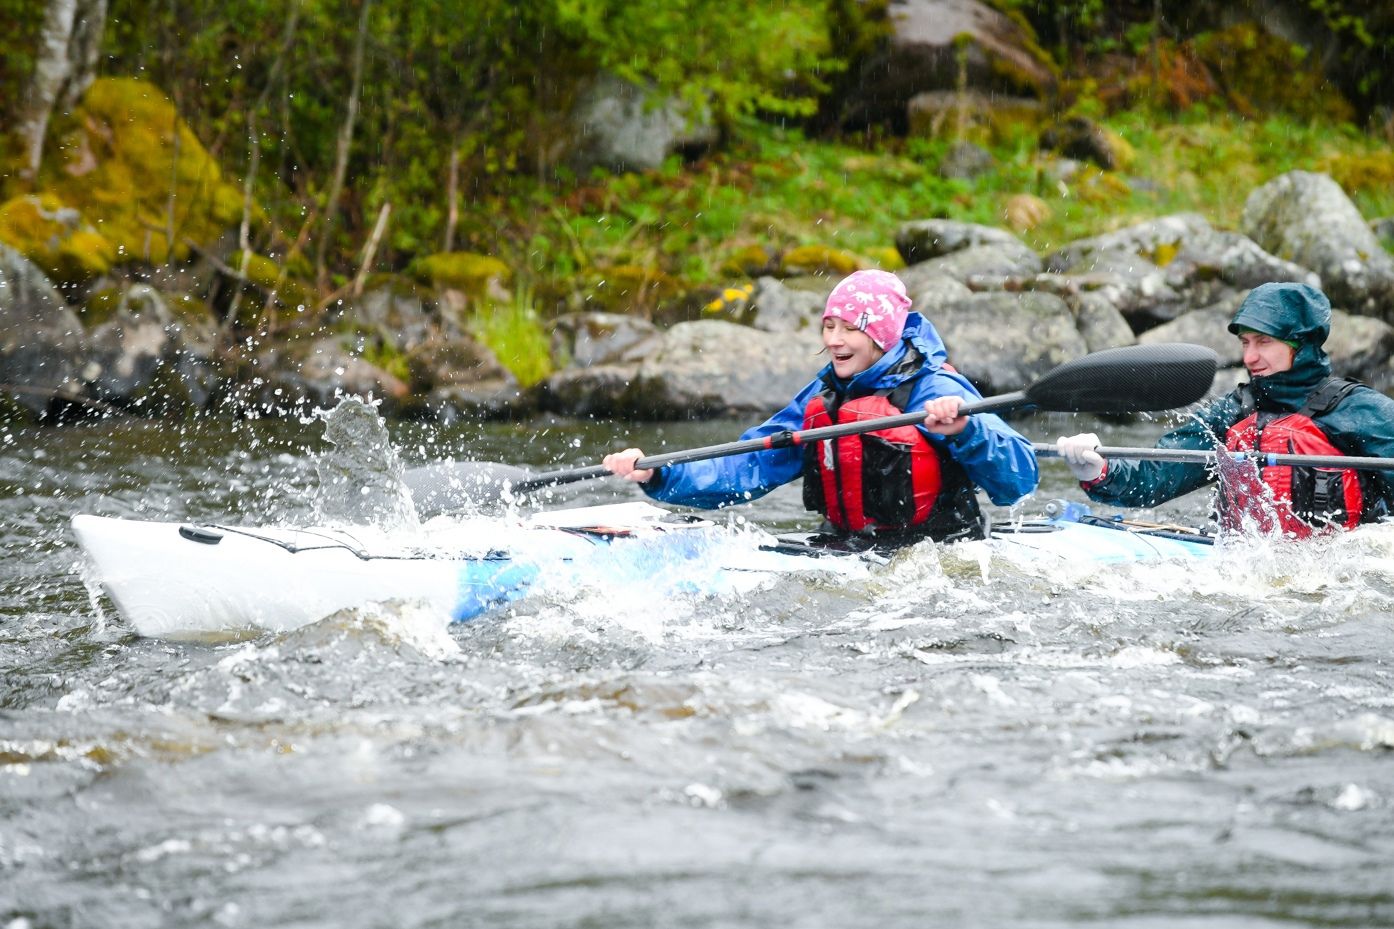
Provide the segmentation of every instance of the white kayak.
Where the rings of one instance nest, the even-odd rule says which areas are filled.
[[[100,585],[125,620],[142,636],[174,636],[255,630],[286,631],[304,626],[344,609],[395,601],[421,604],[447,622],[469,620],[548,584],[641,584],[712,595],[746,592],[777,576],[811,573],[854,579],[885,558],[831,550],[749,528],[737,530],[640,502],[562,510],[509,520],[436,518],[410,534],[381,532],[368,527],[312,528],[250,527],[142,521],[83,515],[74,517],[72,527]],[[1021,563],[1052,561],[1112,563],[1203,557],[1211,551],[1207,538],[1165,528],[1088,523],[1088,515],[1063,509],[1056,518],[997,525],[988,543],[995,553]]]

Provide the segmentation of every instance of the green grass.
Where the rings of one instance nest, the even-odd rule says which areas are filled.
[[[803,244],[849,250],[874,262],[892,246],[896,229],[906,221],[936,216],[1003,227],[1008,198],[1029,193],[1049,206],[1049,218],[1018,234],[1038,252],[1154,217],[1185,211],[1199,212],[1221,228],[1236,228],[1249,191],[1288,170],[1299,169],[1332,173],[1367,218],[1394,215],[1394,156],[1386,145],[1347,126],[1314,123],[1278,116],[1252,121],[1201,106],[1176,116],[1127,111],[1102,121],[1136,150],[1128,170],[1112,173],[1090,168],[1063,185],[1049,177],[1034,132],[1025,129],[991,147],[996,169],[971,181],[942,179],[935,170],[950,142],[921,139],[883,139],[865,147],[845,141],[811,141],[798,132],[752,122],[741,127],[740,142],[722,153],[686,167],[674,159],[657,172],[597,177],[575,188],[529,182],[476,210],[476,235],[504,247],[502,256],[537,287],[540,303],[586,304],[598,283],[617,268],[638,268],[671,281],[678,292],[730,283],[741,276],[725,260],[750,245],[778,252]],[[617,307],[643,312],[653,309],[640,298],[637,305]]]
[[[472,314],[469,324],[472,334],[491,350],[502,364],[516,377],[521,386],[528,387],[538,383],[551,373],[549,339],[535,308],[532,289],[524,283],[515,290],[512,301],[507,303],[490,302],[482,305]]]

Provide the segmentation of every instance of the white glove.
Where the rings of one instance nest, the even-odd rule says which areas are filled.
[[[1056,450],[1078,480],[1083,483],[1089,483],[1101,477],[1105,469],[1104,459],[1095,451],[1101,444],[1094,433],[1084,433],[1069,437],[1058,437],[1056,444]]]

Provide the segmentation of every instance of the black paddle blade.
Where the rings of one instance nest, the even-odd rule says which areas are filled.
[[[1025,391],[1027,400],[1046,411],[1116,414],[1167,410],[1186,406],[1203,398],[1212,386],[1218,364],[1218,355],[1207,347],[1186,343],[1163,343],[1102,350],[1063,364],[1049,372]]]

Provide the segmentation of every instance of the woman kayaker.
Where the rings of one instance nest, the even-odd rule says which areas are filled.
[[[805,506],[824,515],[827,531],[872,537],[877,543],[895,544],[928,536],[937,540],[982,537],[982,518],[975,491],[981,486],[996,505],[1011,505],[1033,490],[1039,477],[1033,446],[995,414],[959,415],[962,403],[982,398],[976,389],[948,363],[945,346],[931,323],[915,311],[900,279],[889,272],[869,270],[855,272],[837,284],[827,300],[822,322],[822,340],[831,361],[778,413],[742,435],[743,441],[784,432],[893,415],[913,408],[927,410],[923,424],[714,459],[667,466],[656,470],[634,469],[643,452],[633,448],[606,456],[603,463],[612,472],[639,483],[652,499],[708,509],[750,501],[802,475]]]
[[[1165,434],[1157,443],[1158,448],[1209,450],[1256,450],[1282,454],[1394,457],[1394,401],[1377,391],[1333,374],[1323,346],[1330,332],[1331,306],[1324,293],[1304,284],[1274,283],[1257,286],[1244,300],[1227,328],[1239,338],[1250,379],[1232,392],[1195,410],[1183,426]],[[1204,463],[1121,460],[1105,460],[1095,451],[1100,441],[1092,432],[1057,439],[1056,448],[1092,500],[1115,505],[1151,507],[1222,479],[1218,513],[1223,525],[1236,529],[1248,521],[1257,528],[1307,538],[1315,528],[1353,526],[1377,519],[1394,509],[1394,472],[1279,466],[1255,467],[1222,459],[1219,470]]]

